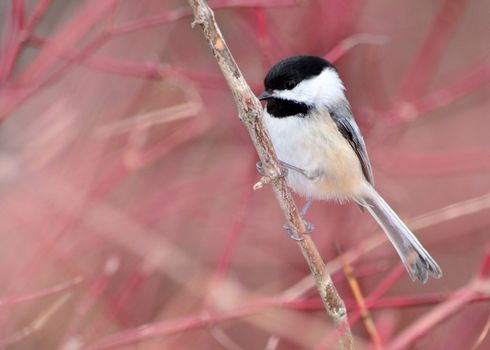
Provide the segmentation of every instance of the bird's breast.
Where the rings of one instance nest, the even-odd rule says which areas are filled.
[[[347,199],[354,196],[360,190],[364,179],[359,160],[353,149],[337,128],[327,111],[325,115],[320,113],[304,116],[293,116],[285,118],[275,118],[265,113],[264,120],[278,157],[282,161],[304,170],[311,175],[311,179],[293,170],[288,171],[287,181],[289,186],[300,195],[311,198],[322,199]]]

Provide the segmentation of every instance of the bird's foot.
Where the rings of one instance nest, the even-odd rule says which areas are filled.
[[[283,225],[283,228],[287,231],[289,238],[290,238],[296,241],[301,241],[305,239],[293,228],[287,223]],[[303,219],[303,223],[305,227],[305,232],[302,234],[311,234],[314,230],[314,225]]]
[[[281,177],[286,177],[288,172],[288,171],[285,167],[281,166],[280,165],[279,173],[267,173],[264,168],[262,163],[260,161],[256,163],[256,169],[261,176],[261,178],[253,187],[254,190],[258,190],[264,187],[264,186]]]
[[[263,167],[262,163],[262,161],[261,163],[260,161],[256,163],[256,169],[259,174],[264,177],[267,177],[271,175],[269,173],[268,175]],[[288,171],[288,170],[286,167],[282,166],[282,163],[280,163],[281,165],[280,170],[281,172],[279,176],[281,177],[285,177],[287,175]]]
[[[266,174],[261,161],[260,161],[256,163],[256,169],[258,173],[262,176],[266,176]]]

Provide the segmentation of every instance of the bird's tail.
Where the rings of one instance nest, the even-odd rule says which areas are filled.
[[[384,231],[395,248],[413,281],[417,280],[423,283],[427,281],[429,274],[436,279],[442,277],[442,272],[439,266],[413,234],[397,215],[371,185],[366,184],[366,188],[360,201],[375,219]]]

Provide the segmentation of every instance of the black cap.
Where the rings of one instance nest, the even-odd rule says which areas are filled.
[[[335,69],[331,63],[320,57],[314,56],[293,56],[278,62],[268,72],[264,80],[265,89],[269,91],[276,90],[291,90],[302,81],[320,74],[327,67]]]

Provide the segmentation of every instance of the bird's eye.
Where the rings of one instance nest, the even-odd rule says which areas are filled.
[[[287,81],[285,85],[286,87],[286,89],[290,90],[294,88],[296,85],[294,81]]]

